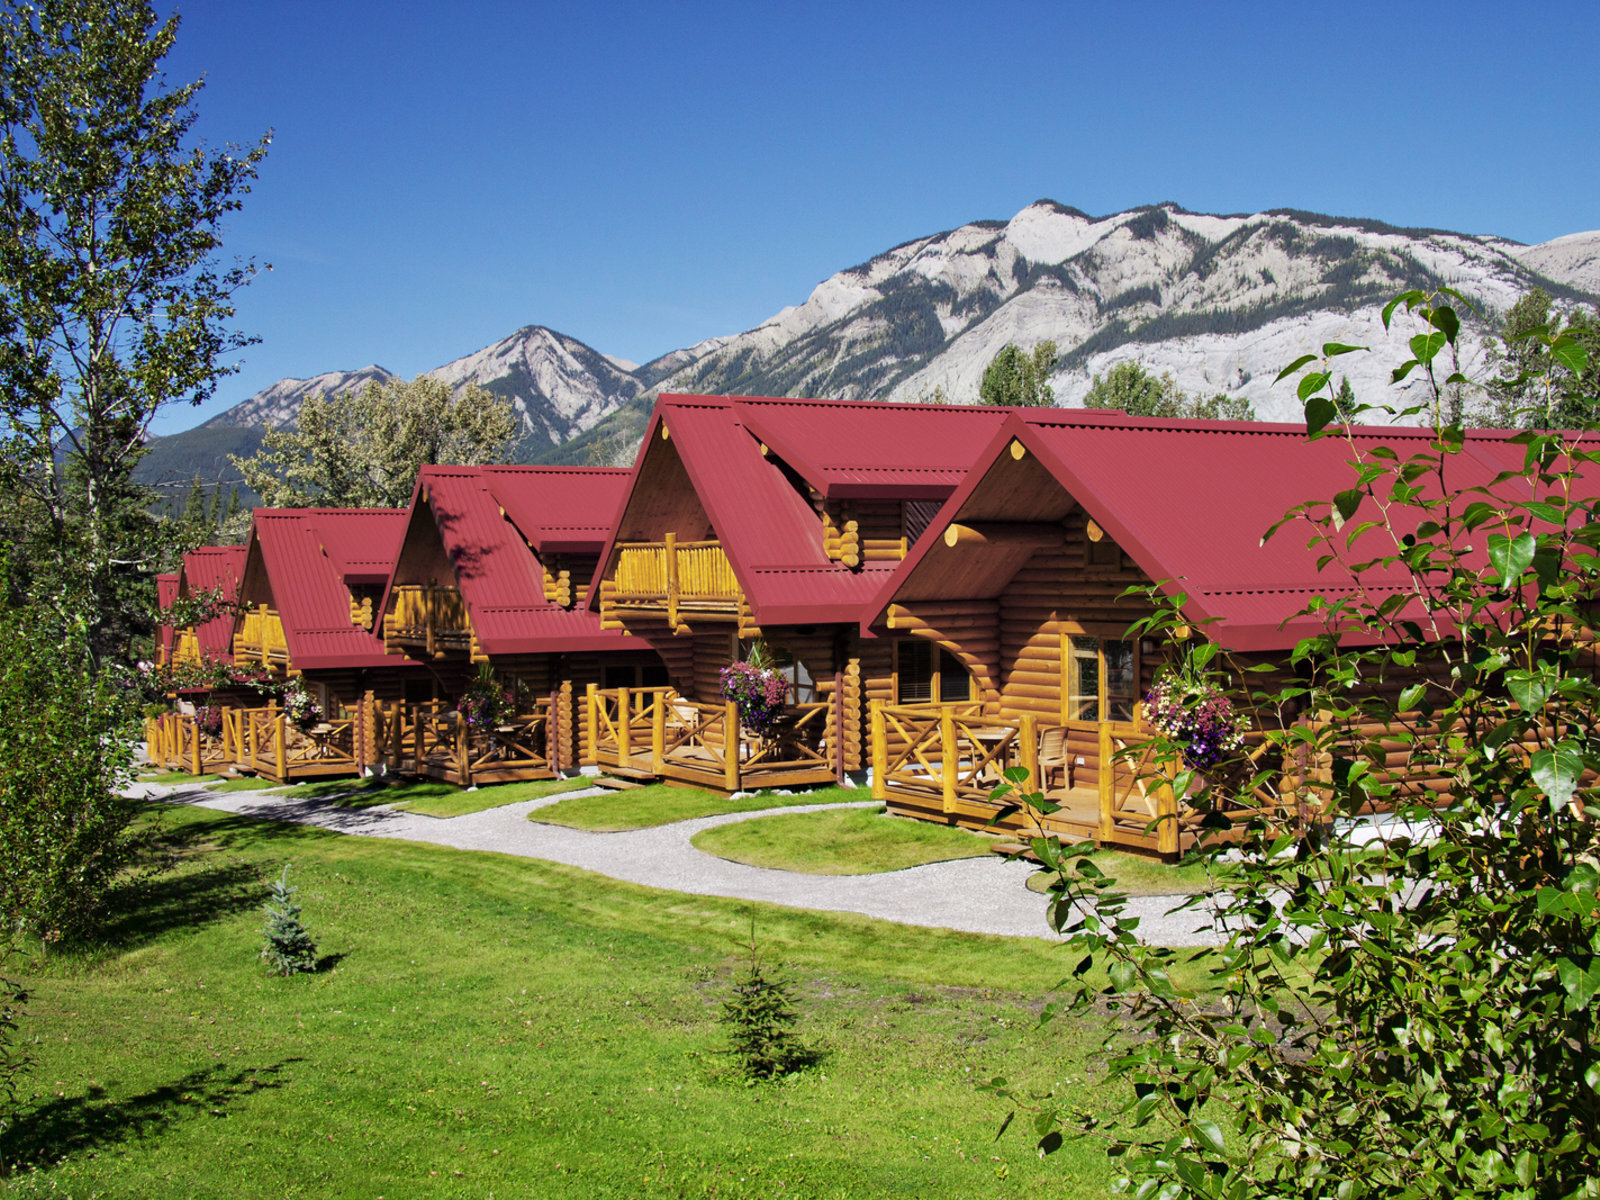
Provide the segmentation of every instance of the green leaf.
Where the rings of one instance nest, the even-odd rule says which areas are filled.
[[[1418,684],[1405,688],[1398,697],[1397,708],[1398,712],[1405,712],[1414,711],[1418,703],[1426,692],[1426,684]]]
[[[1559,958],[1556,963],[1559,980],[1568,997],[1567,1005],[1570,1012],[1587,1007],[1600,987],[1600,967],[1594,966],[1584,969],[1567,958]]]
[[[1309,363],[1316,361],[1316,356],[1306,353],[1284,368],[1276,377],[1273,383],[1278,383],[1297,372]]]
[[[1332,399],[1320,394],[1312,396],[1305,401],[1304,407],[1307,435],[1316,435],[1338,418],[1338,409]]]
[[[1536,536],[1525,531],[1513,538],[1502,534],[1489,534],[1488,539],[1488,555],[1491,563],[1499,574],[1501,590],[1510,590],[1532,563],[1538,544]]]
[[[1305,401],[1322,388],[1327,385],[1330,377],[1329,372],[1314,372],[1303,377],[1297,387],[1297,394],[1300,401]]]
[[[1506,673],[1507,687],[1514,700],[1523,711],[1532,714],[1541,711],[1553,691],[1553,680],[1546,672],[1532,672],[1525,670],[1515,670]]]
[[[1530,765],[1534,782],[1548,798],[1552,811],[1558,812],[1566,808],[1576,788],[1582,769],[1582,759],[1575,744],[1563,740],[1552,747],[1540,749],[1533,754]]]
[[[1359,489],[1350,489],[1339,492],[1334,498],[1334,506],[1340,517],[1341,523],[1348,520],[1356,511],[1364,497],[1364,492]]]
[[[1419,334],[1411,338],[1409,344],[1412,353],[1420,365],[1430,363],[1446,343],[1446,334],[1439,332],[1423,335]]]
[[[1456,342],[1460,326],[1459,318],[1453,309],[1447,306],[1440,306],[1431,310],[1428,315],[1429,323],[1442,332],[1447,341],[1452,345]]]
[[[1363,351],[1369,348],[1363,346],[1351,345],[1333,342],[1323,344],[1323,355],[1330,358],[1353,352]]]
[[[1192,1127],[1200,1142],[1218,1156],[1226,1154],[1226,1146],[1221,1128],[1215,1121],[1207,1120],[1194,1121]]]
[[[1587,368],[1587,351],[1583,346],[1568,335],[1564,334],[1555,339],[1551,346],[1551,356],[1577,375],[1582,376]]]

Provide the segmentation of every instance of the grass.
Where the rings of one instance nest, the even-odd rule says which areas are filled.
[[[208,785],[209,790],[215,792],[255,791],[280,790],[280,786],[267,779],[260,779],[248,776],[232,779],[223,779]]]
[[[192,784],[209,784],[220,780],[220,776],[209,774],[197,775],[178,771],[143,772],[137,776],[137,781],[170,786]]]
[[[981,856],[989,853],[990,837],[960,829],[908,819],[884,816],[882,808],[870,809],[844,809],[776,815],[705,830],[695,835],[691,844],[708,853],[750,865],[814,874],[846,875],[888,872],[940,861]]]
[[[17,1122],[0,1135],[0,1162],[20,1165],[0,1183],[0,1196],[384,1197],[751,1197],[1104,1196],[1110,1170],[1091,1143],[1071,1143],[1041,1162],[1023,1125],[994,1140],[1005,1108],[973,1085],[1003,1072],[1022,1093],[1070,1081],[1079,1102],[1098,1102],[1084,1078],[1098,1032],[1080,1020],[1037,1027],[1038,1006],[1072,962],[1046,942],[970,935],[653,890],[534,860],[332,833],[191,808],[167,811],[161,852],[178,866],[129,890],[108,947],[84,954],[55,953],[11,964],[33,993],[21,1033],[34,1057]],[[801,997],[803,1035],[825,1047],[823,1064],[778,1084],[746,1088],[726,1077],[719,1003],[741,963],[753,906],[767,960],[785,963]],[[266,881],[291,860],[305,919],[328,958],[317,975],[269,978],[257,960]]]
[[[457,789],[451,793],[431,794],[399,802],[395,806],[411,812],[439,818],[457,817],[513,803],[535,799],[592,786],[591,781],[580,778],[527,781],[481,787],[475,791]]]
[[[1188,895],[1207,891],[1218,883],[1225,883],[1226,865],[1195,860],[1169,864],[1152,857],[1107,849],[1098,849],[1087,856],[1102,873],[1115,878],[1117,890],[1132,895]],[[1030,877],[1027,886],[1038,893],[1047,890],[1051,876],[1041,872]],[[1214,879],[1212,874],[1221,869],[1223,875]]]
[[[791,806],[870,800],[869,789],[825,788],[787,795],[763,792],[734,798],[700,789],[657,784],[565,800],[536,810],[528,816],[530,820],[598,832],[611,832],[657,826],[705,816]]]

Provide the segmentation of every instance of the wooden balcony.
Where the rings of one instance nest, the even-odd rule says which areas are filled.
[[[186,627],[177,631],[173,648],[173,663],[199,663],[202,657],[197,635],[193,627]]]
[[[402,585],[394,587],[391,605],[383,618],[383,638],[387,645],[420,650],[430,657],[443,657],[447,651],[466,651],[473,661],[486,661],[478,647],[467,608],[457,588],[428,585]]]
[[[1005,718],[984,715],[979,704],[886,705],[874,700],[870,711],[874,796],[898,814],[977,828],[987,828],[1001,806],[989,799],[1009,768],[1021,767],[1029,773],[1028,790],[1039,790],[1058,810],[1041,817],[1017,813],[997,823],[998,828],[1059,837],[1065,843],[1088,841],[1175,857],[1197,845],[1205,814],[1174,795],[1172,765],[1157,762],[1144,725],[1118,722],[1071,722],[1065,725],[1040,725],[1035,717]],[[1232,827],[1210,836],[1230,839],[1246,822],[1262,817],[1275,822],[1316,820],[1316,812],[1286,811],[1277,795],[1260,787],[1246,802],[1233,804],[1223,815]],[[1257,732],[1246,736],[1247,772],[1258,766],[1269,746]]]
[[[670,688],[603,689],[590,685],[585,700],[582,731],[584,762],[626,774],[676,780],[727,793],[777,787],[827,784],[837,780],[836,715],[832,702],[792,705],[769,735],[759,736],[741,726],[736,705],[731,702],[706,703],[689,700]]]
[[[725,553],[717,540],[680,542],[670,532],[661,543],[620,543],[616,549],[614,573],[604,596],[603,609],[664,615],[674,629],[681,624],[680,616],[737,621],[745,604],[745,596]]]
[[[245,610],[233,638],[233,655],[236,663],[256,662],[265,666],[278,665],[287,666],[289,658],[288,649],[281,620],[276,611],[264,605]]]
[[[206,733],[195,716],[169,712],[145,720],[145,744],[148,760],[157,767],[199,775],[228,770],[234,766],[235,756],[228,740],[229,726],[225,718],[220,734]]]

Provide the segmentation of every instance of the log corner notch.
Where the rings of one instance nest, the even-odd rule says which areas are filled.
[[[1045,522],[1012,522],[986,521],[966,523],[952,523],[945,528],[943,535],[944,544],[951,549],[961,545],[1024,546],[1034,548],[1056,548],[1065,543],[1065,530],[1060,524]]]

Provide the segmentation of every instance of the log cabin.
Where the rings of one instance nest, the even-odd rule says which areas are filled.
[[[649,644],[605,628],[587,605],[590,579],[630,473],[626,470],[527,466],[425,466],[419,474],[388,590],[379,603],[382,632],[390,654],[410,654],[427,667],[380,714],[382,751],[390,768],[469,783],[548,777],[579,766],[574,706],[587,687],[634,688],[664,683],[665,668]],[[496,688],[505,687],[519,709],[489,728],[475,728],[458,704],[483,672]]]
[[[281,782],[359,773],[378,765],[378,732],[372,716],[378,701],[401,698],[408,680],[422,672],[421,663],[388,653],[374,627],[375,604],[387,586],[406,520],[405,510],[312,508],[255,509],[239,587],[240,610],[233,621],[232,649],[235,666],[252,665],[283,682],[297,678],[321,709],[321,719],[303,729],[290,720],[276,700],[226,711],[223,737],[234,752],[238,767]]]
[[[1337,437],[1308,442],[1302,425],[1150,420],[1118,413],[1052,409],[1018,412],[995,434],[967,479],[933,519],[929,532],[868,604],[863,626],[886,637],[926,642],[957,658],[974,681],[970,703],[874,704],[870,722],[875,794],[898,814],[981,828],[999,811],[988,797],[1006,768],[1021,765],[1061,809],[1044,820],[1045,829],[1068,841],[1092,840],[1172,857],[1195,845],[1200,817],[1124,752],[1151,736],[1141,708],[1169,649],[1153,640],[1129,637],[1129,625],[1152,611],[1148,598],[1123,594],[1155,584],[1167,595],[1183,594],[1192,637],[1214,640],[1238,665],[1269,668],[1249,686],[1290,679],[1287,655],[1300,639],[1324,631],[1322,621],[1298,615],[1314,597],[1350,595],[1352,579],[1334,566],[1322,571],[1303,531],[1288,531],[1263,543],[1263,534],[1295,505],[1332,496],[1352,486],[1349,447]],[[1523,449],[1498,431],[1469,433],[1466,451],[1451,463],[1455,487],[1492,486],[1497,472],[1521,470]],[[1438,774],[1397,740],[1382,768],[1412,794],[1443,787]],[[1355,431],[1358,444],[1392,446],[1401,457],[1425,450],[1433,437],[1426,429],[1389,427]],[[1282,795],[1325,795],[1331,757],[1280,770]],[[1369,593],[1403,590],[1410,577],[1395,568],[1362,576]],[[1265,808],[1279,808],[1279,794],[1260,794],[1228,815],[1238,826]],[[1254,757],[1268,752],[1257,715],[1244,747]],[[1375,686],[1396,694],[1411,680],[1390,678]],[[1311,724],[1318,713],[1273,714]]]
[[[667,667],[664,685],[637,689],[599,687],[587,695],[583,713],[584,759],[618,773],[672,780],[728,791],[834,782],[864,769],[867,702],[896,703],[967,695],[972,682],[957,662],[926,642],[892,640],[861,629],[860,608],[893,574],[942,502],[953,492],[1006,417],[1005,409],[667,394],[658,400],[587,601],[605,627],[654,648]],[[789,704],[771,733],[753,734],[721,693],[721,671],[758,643],[790,684]]]
[[[145,721],[146,755],[153,764],[198,774],[231,767],[232,758],[212,724],[216,714],[211,711],[248,703],[248,695],[229,688],[183,687],[173,697],[178,703],[176,710]],[[217,591],[224,601],[235,601],[246,555],[242,546],[203,546],[185,553],[179,572],[157,576],[158,605],[168,611],[177,600]],[[205,663],[232,663],[232,614],[222,614],[197,626],[157,625],[155,664],[166,667],[199,667]]]

